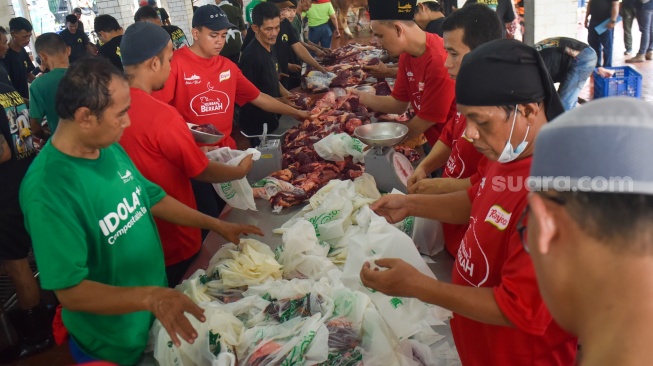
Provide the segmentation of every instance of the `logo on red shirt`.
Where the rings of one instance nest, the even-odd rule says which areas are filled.
[[[457,253],[456,264],[456,269],[462,278],[472,286],[479,287],[483,285],[489,278],[489,265],[487,256],[483,250],[477,236],[476,229],[476,218],[471,217],[468,231],[462,241]]]
[[[190,109],[198,116],[205,116],[225,113],[228,109],[230,101],[227,94],[218,90],[214,90],[209,81],[207,85],[208,90],[193,97],[190,102]]]
[[[219,78],[219,82],[230,79],[231,74],[229,69],[227,71],[220,73]]]
[[[509,223],[512,214],[504,210],[501,206],[497,205],[493,205],[488,212],[487,217],[486,215],[485,221],[502,231],[506,229]]]

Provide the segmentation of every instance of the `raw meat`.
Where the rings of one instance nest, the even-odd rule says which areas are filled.
[[[379,81],[375,86],[376,91],[376,95],[383,96],[387,96],[391,95],[392,91],[389,85],[386,81]]]
[[[196,125],[191,127],[192,130],[194,130],[205,133],[210,134],[216,135],[220,135],[220,132],[216,130],[214,126],[211,124],[203,124],[201,125]]]
[[[415,149],[406,146],[400,145],[394,147],[395,151],[405,156],[411,163],[419,160],[420,156]]]

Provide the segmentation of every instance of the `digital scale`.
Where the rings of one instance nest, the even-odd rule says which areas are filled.
[[[379,191],[388,193],[395,189],[407,194],[407,182],[414,170],[412,165],[408,159],[402,154],[398,153],[394,150],[394,146],[402,142],[405,138],[408,132],[408,127],[403,124],[391,122],[378,122],[357,127],[354,132],[354,136],[370,147],[365,156],[365,172],[374,177]]]
[[[267,133],[268,130],[267,123],[264,123],[262,135],[247,135],[241,131],[242,135],[248,138],[260,138],[260,145],[255,148],[261,152],[261,158],[253,162],[252,168],[248,174],[247,179],[250,184],[255,183],[264,178],[268,177],[271,173],[282,170],[282,159],[281,138],[286,134],[272,135]],[[275,138],[269,140],[267,138]]]

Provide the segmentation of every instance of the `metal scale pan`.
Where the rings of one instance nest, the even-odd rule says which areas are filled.
[[[413,167],[409,160],[403,155],[395,152],[393,147],[403,141],[408,133],[408,127],[403,124],[391,122],[378,122],[357,127],[353,134],[361,141],[370,146],[370,149],[365,156],[365,171],[374,177],[378,188],[382,192],[390,192],[394,189],[407,193],[407,181],[413,172]]]

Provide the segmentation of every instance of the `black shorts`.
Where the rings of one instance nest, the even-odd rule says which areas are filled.
[[[28,258],[27,257],[31,247],[31,239],[24,226],[24,218],[17,199],[16,201],[8,204],[4,204],[0,211],[0,260],[15,260]]]

